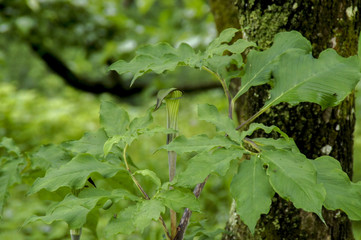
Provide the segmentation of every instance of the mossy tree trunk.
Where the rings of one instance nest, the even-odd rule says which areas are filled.
[[[215,18],[217,29],[221,31],[228,27],[242,27],[242,38],[255,42],[264,49],[269,47],[275,34],[282,31],[297,30],[312,42],[313,54],[317,57],[321,51],[327,48],[334,48],[341,56],[348,56],[357,54],[357,40],[361,25],[360,20],[361,0],[277,0],[260,1],[252,0],[210,0],[210,5]],[[339,160],[345,172],[352,178],[353,152],[353,133],[355,120],[354,111],[354,96],[350,95],[340,106],[322,111],[318,104],[305,103],[292,107],[287,104],[280,104],[261,116],[256,120],[267,125],[275,125],[279,127],[295,140],[302,153],[312,159],[324,155],[329,155]],[[278,197],[274,197],[271,209],[267,215],[263,215],[257,225],[256,232],[253,237],[232,208],[231,215],[226,227],[227,232],[222,239],[354,239],[351,230],[351,223],[345,214],[340,211],[328,211],[323,208],[323,214],[327,226],[322,223],[316,215],[295,208],[292,204]],[[254,114],[264,103],[268,96],[267,86],[253,87],[236,103],[236,113],[240,122],[244,121]],[[233,91],[240,87],[241,81],[232,83]]]

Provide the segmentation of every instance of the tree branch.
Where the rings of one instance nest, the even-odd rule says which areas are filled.
[[[190,218],[192,214],[192,212],[190,209],[186,208],[184,212],[180,222],[177,228],[177,233],[174,239],[172,240],[183,240],[185,232],[189,223]],[[193,192],[197,199],[199,197],[208,179],[208,176],[207,176],[204,181],[196,186]]]
[[[110,71],[107,78],[111,79],[112,84],[107,84],[100,80],[97,81],[93,80],[87,80],[81,77],[76,74],[55,54],[50,50],[45,47],[42,43],[37,40],[36,42],[28,39],[27,41],[36,55],[40,57],[48,67],[51,70],[65,81],[69,85],[77,89],[95,94],[100,94],[106,92],[112,94],[121,98],[126,98],[132,96],[139,93],[147,87],[146,85],[142,86],[135,86],[131,88],[125,87],[122,85],[120,76],[114,71]],[[218,88],[220,86],[215,82],[211,82],[203,85],[193,86],[178,86],[178,88],[185,92],[189,92],[202,91],[210,89]]]

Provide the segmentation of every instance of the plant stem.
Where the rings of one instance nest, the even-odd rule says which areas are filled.
[[[244,127],[255,120],[257,118],[271,107],[271,104],[269,104],[265,106],[252,116],[244,122],[237,127],[236,130],[242,129]]]
[[[75,229],[70,229],[70,232],[71,240],[80,240],[80,239],[82,232],[82,228],[79,228]],[[78,197],[79,194],[81,190],[79,189],[72,189],[72,194],[77,197]]]
[[[167,128],[170,129],[177,130],[178,126],[178,116],[180,100],[183,94],[180,90],[174,90],[169,93],[165,100],[167,112]],[[169,178],[169,183],[174,179],[176,172],[176,164],[177,156],[176,152],[172,151],[168,151]],[[177,231],[177,219],[176,212],[170,208],[171,231],[171,236],[172,240],[175,236]],[[166,143],[169,144],[176,137],[177,133],[171,133],[167,135],[167,139]],[[169,188],[172,189],[172,187]]]
[[[142,194],[145,200],[150,200],[150,198],[149,196],[144,190],[140,184],[134,176],[129,167],[126,156],[126,152],[128,147],[128,144],[126,144],[123,151],[123,157],[126,167],[126,168],[134,183],[136,185],[138,189]],[[162,226],[166,236],[168,240],[171,240],[171,237],[165,223],[163,218],[160,215],[159,220]]]
[[[210,73],[217,78],[220,82],[222,86],[228,102],[228,117],[233,120],[233,111],[234,103],[232,99],[232,97],[228,87],[224,79],[219,76],[219,75],[208,68],[204,66],[202,68]],[[172,240],[183,240],[186,229],[189,223],[189,222],[192,212],[190,209],[186,208],[184,212],[180,222],[177,229],[177,233],[174,239]],[[198,198],[204,187],[206,183],[209,176],[209,174],[202,183],[196,185],[196,186],[193,192],[196,197]]]
[[[208,72],[218,79],[222,86],[225,94],[227,98],[228,104],[228,110],[229,110],[228,114],[229,118],[233,119],[233,103],[231,94],[227,85],[224,79],[210,69],[204,66],[202,66],[202,69],[206,70]]]
[[[177,229],[177,233],[173,240],[183,240],[185,232],[189,223],[190,218],[192,214],[192,211],[188,208],[186,208],[184,212],[180,222]],[[199,197],[207,181],[209,176],[207,176],[204,181],[196,186],[193,192],[197,199]]]
[[[80,240],[80,239],[82,232],[82,228],[78,228],[80,229],[72,229],[70,230],[71,240]]]

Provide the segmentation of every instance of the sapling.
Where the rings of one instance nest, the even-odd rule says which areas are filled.
[[[159,91],[157,101],[156,109],[158,109],[163,99],[164,99],[166,104],[167,118],[167,128],[170,129],[175,130],[175,132],[169,133],[167,135],[167,139],[166,141],[167,145],[177,136],[178,120],[179,105],[181,97],[182,97],[183,93],[175,88],[168,89]],[[168,151],[169,178],[170,183],[173,180],[176,174],[176,166],[177,156],[176,152],[172,151]],[[171,230],[171,236],[173,240],[177,232],[177,221],[176,212],[170,208]]]
[[[341,209],[353,220],[361,220],[361,202],[352,200],[361,198],[361,184],[351,182],[337,160],[329,156],[325,156],[312,160],[301,154],[293,140],[277,127],[252,122],[271,107],[281,102],[287,102],[294,105],[304,101],[317,103],[323,108],[336,106],[352,91],[361,78],[360,63],[357,57],[343,58],[332,50],[325,50],[317,60],[312,56],[310,43],[297,32],[278,33],[272,47],[268,50],[260,52],[256,49],[250,51],[244,65],[242,53],[256,44],[240,39],[230,44],[238,29],[227,29],[207,47],[205,52],[195,52],[189,45],[181,44],[177,49],[163,43],[144,47],[131,62],[119,61],[110,67],[119,73],[132,72],[134,76],[132,83],[140,76],[149,71],[160,73],[173,70],[178,66],[189,66],[193,68],[206,70],[220,81],[228,101],[228,116],[221,114],[214,105],[204,104],[198,106],[199,119],[213,124],[219,134],[211,139],[206,135],[199,135],[188,138],[181,136],[176,138],[179,103],[183,93],[175,88],[159,91],[156,109],[165,101],[167,114],[167,145],[160,147],[168,151],[169,173],[169,183],[162,184],[156,174],[148,169],[131,172],[127,157],[128,146],[141,134],[153,132],[147,128],[152,119],[150,112],[144,117],[131,120],[125,110],[110,102],[103,102],[101,106],[100,121],[103,129],[68,145],[70,151],[77,153],[75,157],[58,167],[54,165],[48,169],[45,176],[36,180],[28,193],[35,193],[43,189],[53,192],[62,187],[81,189],[86,181],[92,173],[98,173],[106,179],[124,175],[130,177],[142,195],[143,199],[134,195],[128,191],[128,184],[112,191],[84,191],[78,196],[76,192],[65,197],[63,201],[52,207],[46,216],[35,216],[26,222],[41,220],[47,223],[59,220],[67,221],[71,229],[72,239],[80,239],[81,228],[86,222],[89,212],[96,208],[98,203],[104,203],[103,209],[107,209],[113,203],[106,199],[130,200],[136,203],[122,210],[107,224],[107,235],[112,236],[120,233],[128,235],[135,231],[142,231],[153,220],[160,220],[167,240],[183,240],[192,212],[200,209],[197,200],[210,174],[225,176],[235,163],[239,171],[234,174],[230,187],[230,194],[235,200],[232,205],[253,234],[260,216],[269,212],[275,194],[292,202],[294,206],[316,214],[323,220],[322,207],[332,210]],[[236,100],[251,87],[261,85],[266,83],[271,83],[270,98],[253,117],[236,127],[232,119],[233,106]],[[148,195],[133,174],[142,174],[151,178],[158,185],[157,192],[152,196]],[[195,155],[187,162],[186,169],[178,174],[175,182],[177,152],[181,154],[194,151]],[[161,215],[167,207],[178,212],[185,210],[177,228],[175,212],[171,210],[171,232],[170,234]],[[233,96],[229,89],[230,79],[242,77],[242,88]],[[272,138],[252,138],[252,134],[259,129],[266,133],[277,132],[281,138],[276,140]],[[110,157],[110,153],[122,159],[121,164]],[[234,63],[238,68],[234,71],[230,71]],[[83,218],[73,212],[81,213]],[[146,58],[149,64],[143,64]]]

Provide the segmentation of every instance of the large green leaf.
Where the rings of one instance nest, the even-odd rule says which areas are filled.
[[[77,153],[88,153],[97,156],[103,155],[103,146],[107,139],[108,138],[104,130],[102,128],[94,132],[91,132],[85,133],[81,139],[64,143],[64,146],[71,151]]]
[[[3,208],[8,194],[8,189],[13,185],[21,182],[20,165],[24,164],[25,162],[21,155],[20,149],[16,145],[12,138],[3,137],[0,142],[0,151],[3,147],[5,151],[1,151],[0,164],[0,218],[1,220]]]
[[[140,201],[141,199],[140,197],[136,196],[127,190],[126,189],[118,188],[111,191],[99,188],[87,188],[82,190],[79,194],[79,198],[88,198],[99,197],[103,197],[107,199],[113,199],[117,201],[125,199],[133,201]]]
[[[129,234],[137,230],[142,232],[144,228],[148,226],[153,220],[157,220],[162,212],[164,214],[165,208],[161,201],[154,199],[149,200],[145,200],[129,207],[125,209],[117,214],[117,218],[111,220],[109,224],[106,227],[106,231],[107,239],[117,234],[121,233],[125,234]]]
[[[206,53],[208,56],[217,55],[223,55],[225,51],[227,51],[234,54],[240,54],[245,51],[248,47],[256,47],[256,45],[254,42],[250,42],[246,40],[242,39],[238,39],[237,41],[232,44],[228,44],[228,41],[219,45],[212,46],[212,44],[207,48]]]
[[[192,210],[193,211],[200,211],[200,204],[198,200],[195,196],[190,190],[184,189],[179,189],[175,188],[177,189],[172,189],[164,191],[163,191],[156,196],[156,198],[160,200],[163,204],[169,208],[175,210],[173,211],[179,212],[183,211],[184,208],[188,208]]]
[[[221,78],[225,80],[226,82],[227,87],[228,87],[231,79],[234,78],[239,77],[242,75],[243,71],[238,69],[231,71],[230,72],[231,66],[233,64],[239,68],[243,65],[243,60],[242,55],[238,54],[235,54],[231,55],[215,55],[212,57],[204,60],[203,62],[203,66],[206,67],[207,71],[211,70],[211,71],[217,75],[217,78]],[[228,46],[230,45],[225,45]]]
[[[186,137],[182,136],[180,136],[176,138],[170,143],[159,148],[165,149],[168,151],[174,151],[180,154],[187,152],[200,152],[213,149],[213,148],[218,147],[224,147],[228,148],[235,144],[233,142],[224,136],[215,136],[215,137],[211,139],[206,135],[202,134],[203,135],[199,135],[193,136],[187,139]]]
[[[49,209],[47,214],[44,216],[34,216],[28,219],[24,224],[24,225],[32,222],[40,220],[45,223],[50,224],[55,221],[64,221],[68,224],[71,229],[75,229],[80,228],[86,223],[88,214],[93,210],[98,202],[104,197],[100,196],[85,198],[78,198],[71,194],[66,196],[64,200],[58,203]]]
[[[54,145],[53,144],[49,145],[46,145],[39,148],[36,152],[31,155],[32,168],[38,168],[46,170],[50,167],[54,167],[57,168],[71,160],[72,156],[64,149],[58,145]]]
[[[196,53],[189,45],[182,43],[178,48],[174,48],[166,43],[159,43],[152,45],[147,45],[137,50],[136,55],[130,62],[120,60],[112,64],[109,68],[109,70],[114,70],[121,74],[128,72],[133,73],[132,85],[136,79],[148,72],[152,71],[158,74],[160,74],[166,71],[172,71],[178,66],[184,65],[195,68],[199,68],[204,65],[210,67],[212,71],[217,72],[210,65],[216,66],[215,61],[212,65],[209,61],[216,56],[220,57],[216,62],[223,66],[218,71],[222,71],[222,75],[227,75],[222,77],[228,77],[228,75],[225,71],[225,66],[229,65],[233,60],[238,66],[240,61],[241,63],[243,58],[239,55],[247,48],[256,45],[243,39],[240,39],[230,45],[229,43],[239,30],[232,28],[223,31],[220,36],[213,40],[204,53]],[[234,55],[221,57],[227,51]],[[226,60],[227,61],[221,61],[221,59]]]
[[[101,103],[100,110],[100,122],[106,133],[107,133],[108,137],[111,137],[115,135],[120,135],[124,134],[127,129],[130,120],[129,119],[128,113],[122,108],[113,102],[104,101]]]
[[[21,182],[20,167],[21,164],[24,164],[24,159],[20,157],[8,156],[5,161],[3,158],[0,162],[0,214],[0,218],[1,218],[4,205],[5,202],[8,195],[8,189],[15,184]],[[11,149],[8,150],[12,151]]]
[[[139,49],[135,58],[134,58],[129,62],[123,61],[125,60],[120,60],[112,64],[109,68],[109,70],[114,70],[121,74],[128,72],[132,73],[134,75],[130,85],[132,85],[137,78],[150,71],[152,71],[158,74],[162,73],[166,71],[172,71],[179,65],[192,64],[190,65],[197,64],[193,62],[197,57],[194,51],[188,44],[182,43],[178,48],[174,48],[167,43],[158,43],[154,45],[147,45]]]
[[[300,152],[297,146],[292,138],[287,139],[283,138],[276,139],[270,138],[255,138],[251,140],[258,146],[264,149],[275,149],[273,148],[287,150],[296,153],[300,153]]]
[[[254,131],[261,129],[265,132],[268,133],[272,133],[270,132],[274,131],[278,133],[287,140],[289,139],[288,135],[285,132],[281,131],[278,127],[271,125],[273,126],[266,126],[260,123],[252,123],[247,130],[241,132],[241,139],[243,139],[247,136],[248,136],[252,135]]]
[[[270,184],[261,160],[254,156],[249,160],[243,161],[240,165],[238,174],[234,176],[231,184],[230,191],[237,204],[236,209],[237,213],[239,214],[242,221],[248,226],[253,234],[254,229],[261,214],[268,214],[274,194],[275,193]]]
[[[135,223],[134,225],[132,216],[137,212],[137,205],[133,205],[129,207],[128,207],[120,212],[117,216],[116,218],[112,218],[110,222],[107,225],[105,229],[106,237],[108,239],[112,239],[113,236],[118,234],[121,233],[129,235],[130,234],[136,230]]]
[[[152,171],[148,169],[144,169],[142,170],[138,170],[133,173],[135,175],[141,175],[147,177],[159,188],[161,185],[161,181],[155,172]]]
[[[250,87],[264,84],[270,81],[270,76],[273,68],[279,59],[280,56],[287,51],[297,49],[301,50],[305,53],[311,52],[311,46],[310,42],[306,39],[299,33],[295,31],[279,33],[275,36],[274,43],[268,50],[261,52],[253,50],[249,53],[247,57],[247,62],[245,68],[245,74],[242,78],[242,85],[240,89],[234,97],[234,101],[243,94],[248,91]]]
[[[17,155],[15,156],[20,156],[21,154],[19,147],[17,146],[16,145],[13,139],[5,137],[3,137],[0,142],[0,148],[5,148],[7,151],[7,153],[11,153]]]
[[[117,189],[110,191],[105,190],[96,188],[89,188],[81,191],[78,197],[70,194],[65,197],[62,201],[53,205],[47,210],[47,214],[44,216],[34,216],[28,219],[24,224],[40,220],[48,224],[49,224],[55,221],[64,221],[68,223],[70,228],[74,229],[82,227],[86,222],[92,221],[90,214],[95,211],[102,206],[107,200],[111,199],[115,201],[126,199],[134,201],[140,201],[141,199],[128,191],[124,189]]]
[[[137,204],[137,211],[132,217],[137,230],[139,231],[143,231],[143,229],[149,225],[152,220],[158,220],[159,217],[161,213],[164,213],[165,209],[164,205],[160,201],[155,199],[153,199],[149,200],[143,201]]]
[[[224,50],[222,46],[222,44],[227,43],[231,41],[235,35],[239,30],[234,28],[228,28],[221,32],[219,36],[210,43],[206,51],[206,53],[210,56],[214,55],[212,54],[223,55]]]
[[[267,173],[271,185],[275,191],[283,198],[287,200],[291,200],[296,208],[301,208],[307,211],[314,212],[322,219],[322,213],[321,215],[322,205],[326,196],[326,192],[322,184],[317,183],[317,175],[316,170],[311,161],[302,154],[280,149],[276,149],[272,150],[268,149],[262,149],[262,153],[260,155],[260,159],[268,166]]]
[[[215,106],[207,104],[201,104],[203,105],[198,105],[198,115],[200,120],[204,120],[211,123],[215,125],[218,131],[221,131],[225,133],[234,141],[238,143],[242,140],[239,131],[235,130],[235,125],[233,121],[225,115],[224,114],[220,114]]]
[[[152,123],[153,120],[152,115],[152,109],[148,109],[145,115],[145,116],[135,118],[130,122],[129,126],[125,126],[123,127],[127,130],[120,134],[114,135],[107,139],[103,145],[102,144],[105,157],[109,152],[111,152],[114,145],[115,145],[123,149],[126,144],[130,145],[138,136],[144,133],[149,133],[149,130],[147,129],[148,125]]]
[[[275,80],[275,86],[270,92],[271,97],[265,104],[262,111],[281,102],[287,102],[293,104],[297,104],[300,102],[311,102],[319,104],[323,109],[338,105],[355,87],[361,78],[361,74],[358,60],[356,56],[345,58],[341,57],[332,49],[327,49],[321,53],[318,59],[313,58],[311,54],[305,54],[299,51],[288,52],[281,57],[279,63],[273,73]]]
[[[355,220],[357,221],[361,220],[361,185],[357,184],[351,182],[345,172],[343,172],[339,162],[335,159],[331,157],[327,156],[323,156],[316,159],[312,162],[316,168],[317,172],[317,179],[319,183],[323,184],[326,190],[326,197],[324,205],[328,209],[333,210],[340,209],[346,213],[351,220]]]
[[[212,173],[217,173],[222,176],[224,176],[230,167],[231,161],[236,159],[241,158],[244,152],[239,148],[222,149],[217,149],[211,152],[206,151],[199,154],[190,159],[186,169],[182,172],[176,177],[176,185],[188,187],[193,186],[204,181],[207,176]]]
[[[36,179],[33,185],[29,191],[29,194],[32,194],[41,190],[42,189],[46,189],[49,191],[54,191],[63,186],[69,187],[74,189],[78,189],[82,188],[89,177],[93,173],[98,173],[105,177],[111,177],[113,176],[122,169],[113,165],[104,162],[100,162],[91,155],[82,153],[77,156],[67,163],[58,168],[53,168],[49,169],[44,177]]]

